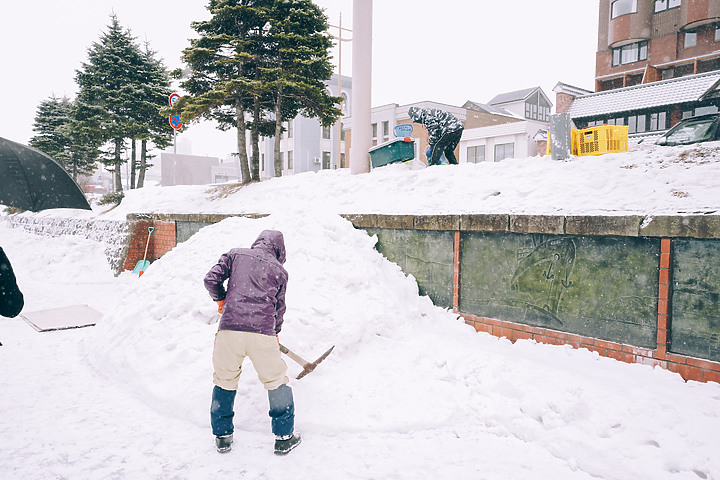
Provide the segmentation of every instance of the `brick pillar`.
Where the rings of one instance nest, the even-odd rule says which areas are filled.
[[[147,255],[146,259],[151,262],[155,261],[171,250],[177,245],[176,238],[176,225],[174,221],[157,221],[143,220],[137,222],[131,237],[124,265],[124,270],[133,270],[138,261],[142,260],[145,254],[146,245],[147,247]],[[153,231],[148,238],[149,231],[149,227],[154,227]]]
[[[657,346],[655,358],[662,360],[667,359],[669,327],[669,321],[670,301],[669,294],[670,290],[671,246],[671,239],[667,238],[662,238],[661,243],[660,263],[659,276],[657,335]]]
[[[459,301],[460,279],[460,259],[461,255],[460,251],[461,245],[461,231],[454,231],[454,249],[453,272],[453,313],[459,313]]]

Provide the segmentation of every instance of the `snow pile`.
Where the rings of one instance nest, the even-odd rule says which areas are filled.
[[[548,156],[459,165],[418,168],[413,164],[392,164],[374,170],[368,175],[351,175],[347,169],[299,174],[248,185],[186,186],[129,191],[119,207],[105,214],[109,218],[122,219],[129,213],[270,213],[297,210],[306,213],[320,211],[340,213],[439,214],[486,213],[548,215],[664,215],[702,213],[715,213],[720,210],[720,198],[717,194],[717,179],[720,175],[720,142],[692,146],[664,147],[653,145],[636,145],[628,152],[598,156],[572,157],[565,161],[554,161]]]
[[[584,350],[502,339],[475,333],[452,313],[419,296],[416,282],[374,250],[375,239],[335,214],[377,210],[434,213],[458,204],[461,208],[548,211],[553,200],[564,213],[600,208],[598,191],[607,196],[612,213],[621,213],[632,197],[652,214],[651,202],[668,211],[717,207],[718,164],[699,157],[665,159],[658,150],[555,163],[541,158],[518,162],[418,169],[396,164],[356,178],[339,171],[300,175],[243,187],[226,197],[209,200],[206,187],[151,188],[131,193],[119,208],[98,216],[111,218],[132,211],[247,211],[272,213],[261,219],[231,218],[203,229],[150,266],[141,278],[126,272],[114,278],[104,258],[102,243],[72,236],[38,237],[0,223],[0,242],[13,263],[29,311],[86,302],[106,315],[96,327],[62,332],[37,333],[20,319],[0,320],[0,412],[0,477],[4,479],[109,478],[214,478],[231,474],[250,479],[433,479],[452,478],[523,479],[719,479],[720,384],[685,383],[678,375],[648,366],[623,364]],[[250,245],[262,229],[279,229],[285,234],[289,275],[286,322],[279,340],[310,361],[335,344],[335,350],[312,374],[292,383],[296,400],[296,424],[305,442],[286,459],[272,456],[267,398],[249,362],[245,363],[236,404],[234,449],[227,455],[216,454],[209,425],[212,344],[217,325],[216,307],[205,291],[201,279],[222,253],[234,247]],[[502,191],[478,201],[466,189],[476,192]],[[287,359],[293,377],[301,368]],[[590,200],[577,192],[590,186]],[[644,198],[654,188],[656,199]]]

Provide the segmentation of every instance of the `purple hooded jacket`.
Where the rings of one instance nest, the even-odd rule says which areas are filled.
[[[286,254],[283,233],[273,230],[265,230],[258,237],[250,248],[236,248],[222,255],[217,264],[211,268],[204,278],[204,284],[213,300],[217,301],[225,299],[219,330],[244,331],[274,336],[280,332],[286,307],[285,302],[286,287],[288,280],[288,274],[283,265]],[[228,279],[227,290],[223,284]]]

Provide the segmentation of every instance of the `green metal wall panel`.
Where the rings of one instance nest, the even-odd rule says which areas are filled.
[[[659,260],[659,239],[620,237],[595,237],[465,232],[462,237],[461,264],[460,310],[475,315],[520,323],[650,348],[656,346],[657,307]]]
[[[671,309],[672,316],[670,346],[672,352],[716,361],[720,361],[720,240],[675,239],[672,245],[673,251]]]
[[[178,244],[186,241],[193,235],[206,226],[211,225],[213,223],[204,222],[182,221],[176,221],[176,241]]]
[[[418,283],[420,294],[429,296],[434,304],[446,308],[452,308],[453,262],[454,232],[448,231],[436,231],[379,229],[369,228],[367,233],[378,236],[377,250],[391,261],[399,265],[404,273],[413,275]]]

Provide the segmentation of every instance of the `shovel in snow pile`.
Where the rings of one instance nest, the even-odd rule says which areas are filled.
[[[144,255],[143,260],[138,261],[136,265],[133,270],[133,274],[138,274],[140,277],[151,263],[147,260],[147,253],[149,245],[150,237],[154,230],[154,227],[148,227],[148,236]]]
[[[334,346],[331,347],[324,353],[315,361],[311,363],[305,360],[281,344],[280,345],[280,351],[285,354],[293,360],[303,367],[303,371],[295,379],[299,379],[312,372],[317,366],[320,363],[331,353],[334,348]]]

